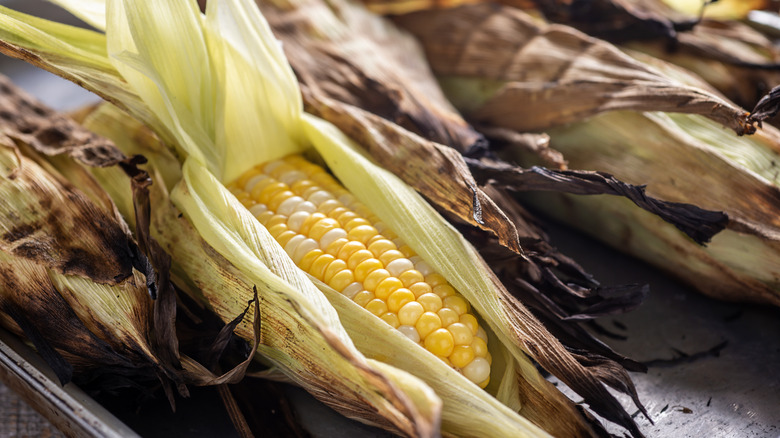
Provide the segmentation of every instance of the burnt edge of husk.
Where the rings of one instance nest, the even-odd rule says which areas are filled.
[[[551,191],[579,195],[592,195],[605,194],[627,198],[639,207],[658,216],[673,225],[700,245],[705,245],[728,225],[730,219],[726,212],[706,210],[691,204],[663,201],[647,195],[644,186],[633,185],[621,181],[609,174],[602,172],[574,170],[552,170],[542,167],[522,168],[503,162],[491,162],[466,158],[469,168],[481,184],[491,180],[498,184],[519,192],[528,191]]]

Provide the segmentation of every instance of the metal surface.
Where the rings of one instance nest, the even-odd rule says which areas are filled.
[[[554,227],[550,230],[555,244],[596,276],[604,284],[649,283],[652,293],[641,308],[627,315],[603,318],[599,326],[623,339],[601,335],[602,339],[619,352],[649,365],[648,374],[632,374],[640,397],[655,424],[638,414],[636,418],[643,433],[650,437],[779,437],[780,430],[780,310],[747,305],[716,302],[695,293],[655,270],[564,228]],[[216,405],[216,398],[207,391],[196,391],[193,400],[182,401],[174,415],[162,400],[142,411],[114,410],[113,416],[70,384],[63,389],[41,370],[46,368],[35,355],[19,354],[27,347],[7,338],[7,332],[0,333],[0,379],[30,400],[48,418],[65,431],[88,436],[132,435],[128,426],[146,437],[165,436],[233,436],[229,422]],[[73,108],[95,98],[71,84],[17,62],[0,60],[0,70],[37,97],[59,109]],[[291,390],[290,394],[308,429],[320,436],[378,436],[384,434],[340,417],[299,390]],[[36,0],[23,2],[26,9],[46,4]],[[634,409],[627,399],[621,398],[625,406]],[[612,432],[622,435],[624,431],[613,428]]]

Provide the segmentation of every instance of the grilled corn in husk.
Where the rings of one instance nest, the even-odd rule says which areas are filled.
[[[751,136],[736,136],[753,132],[747,112],[732,104],[695,75],[656,59],[641,63],[608,44],[564,26],[544,24],[513,8],[480,5],[447,11],[424,12],[396,18],[400,24],[420,37],[434,70],[454,104],[478,127],[528,131],[543,130],[550,135],[550,147],[563,154],[569,168],[604,171],[635,184],[647,184],[647,194],[671,201],[691,203],[710,210],[726,212],[729,221],[726,229],[704,248],[679,233],[674,227],[644,212],[632,210],[629,203],[619,200],[550,195],[532,197],[535,206],[620,248],[665,268],[702,292],[717,298],[778,304],[777,199],[776,174],[778,131],[768,125]],[[503,151],[505,159],[527,166],[547,162],[533,154],[515,149]],[[441,29],[462,29],[460,41],[440,39]],[[471,47],[478,42],[481,47],[493,47],[492,52],[476,54]],[[516,30],[509,34],[502,32],[510,25]],[[451,54],[460,54],[455,63]]]
[[[27,338],[52,368],[62,383],[74,381],[93,391],[106,391],[137,385],[157,386],[161,381],[168,390],[182,382],[178,372],[177,352],[173,344],[158,341],[163,327],[152,320],[156,306],[151,296],[158,293],[154,270],[132,237],[128,227],[107,195],[83,169],[73,172],[59,171],[56,162],[73,162],[70,157],[88,165],[105,166],[115,165],[126,158],[107,142],[40,104],[18,90],[5,78],[0,78],[0,106],[2,110],[0,160],[0,195],[4,199],[0,210],[0,319],[4,327]]]

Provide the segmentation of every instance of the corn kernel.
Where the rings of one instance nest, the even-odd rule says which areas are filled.
[[[312,224],[310,228],[306,234],[310,237],[316,240],[320,240],[326,233],[334,229],[340,228],[337,221],[331,218],[325,217]]]
[[[444,284],[448,284],[447,280],[441,275],[437,273],[433,273],[426,276],[425,277],[425,281],[433,287]]]
[[[310,215],[303,223],[300,228],[299,233],[306,235],[310,235],[310,231],[313,226],[326,217],[325,215],[319,212],[315,212]]]
[[[411,325],[401,325],[397,327],[398,331],[405,335],[409,339],[416,343],[420,343],[420,338],[418,333],[415,327]],[[400,320],[400,315],[399,318]]]
[[[437,312],[437,313],[441,319],[442,325],[444,327],[446,327],[458,321],[459,321],[459,316],[454,310],[444,307]]]
[[[355,275],[355,279],[362,282],[372,272],[378,269],[382,269],[384,267],[379,260],[372,258],[364,261],[357,265],[354,271]]]
[[[385,265],[386,265],[396,259],[404,257],[402,253],[400,251],[396,250],[388,250],[378,257],[379,260]]]
[[[400,325],[397,315],[391,312],[388,312],[380,316],[380,318],[394,328],[398,328]]]
[[[368,225],[360,225],[348,231],[348,238],[359,241],[364,244],[368,242],[369,239],[377,235],[378,231],[372,226]]]
[[[283,247],[287,244],[289,240],[297,235],[298,234],[293,231],[289,230],[285,230],[287,231],[283,231],[280,235],[275,236],[275,238],[279,244]]]
[[[456,292],[453,287],[448,284],[441,284],[433,287],[433,292],[442,298],[445,299],[456,294]]]
[[[440,328],[432,332],[424,338],[424,344],[426,349],[437,356],[448,357],[451,355],[454,348],[454,342],[452,334],[446,329]]]
[[[412,262],[405,258],[399,258],[392,261],[386,265],[386,269],[393,275],[399,277],[403,273],[414,269]],[[419,277],[424,279],[421,273]]]
[[[406,304],[412,302],[415,298],[412,292],[404,288],[400,288],[393,292],[387,299],[388,310],[392,312],[396,313]]]
[[[267,205],[270,210],[279,212],[278,208],[280,204],[286,200],[294,195],[291,191],[287,190],[285,184],[285,189],[279,190],[272,190],[270,189],[277,186],[274,185],[269,187],[268,195],[264,198],[262,195],[259,201]]]
[[[475,357],[474,351],[470,346],[466,345],[456,345],[454,348],[452,353],[449,357],[450,361],[455,367],[462,368],[469,364]]]
[[[356,251],[350,255],[347,261],[348,268],[353,270],[362,262],[369,259],[373,258],[373,254],[369,250],[365,249],[361,249]]]
[[[466,313],[461,315],[459,321],[462,325],[463,324],[469,328],[474,336],[476,336],[479,328],[478,322],[475,316],[471,314]]]
[[[441,318],[436,313],[430,312],[424,312],[419,318],[415,325],[421,338],[425,339],[427,335],[436,330],[441,328],[442,326]]]
[[[323,248],[325,252],[334,256],[335,258],[338,254],[345,245],[350,242],[346,237],[342,238],[339,238],[329,244]]]
[[[334,199],[324,201],[317,206],[317,211],[327,215],[331,218],[330,213],[335,209],[341,207],[341,203]]]
[[[322,277],[322,280],[327,283],[329,283],[333,276],[339,272],[347,269],[347,263],[340,259],[335,259],[329,264]]]
[[[375,298],[373,293],[364,290],[357,293],[353,298],[354,302],[364,308],[369,302]]]
[[[329,254],[323,254],[316,259],[312,264],[309,273],[317,279],[322,280],[324,275],[327,268],[336,258]]]
[[[359,217],[352,218],[351,220],[342,223],[341,219],[348,213],[344,213],[339,218],[339,222],[344,224],[343,228],[349,232],[351,230],[359,226],[371,226],[371,223],[367,220],[363,218]],[[378,236],[378,229],[377,234]]]
[[[469,328],[463,324],[456,322],[446,327],[448,331],[450,331],[453,336],[454,341],[455,345],[470,345],[473,340],[473,335],[470,328]]]
[[[366,290],[375,291],[380,283],[391,276],[385,269],[377,269],[368,274],[363,281],[364,286]]]
[[[417,302],[419,302],[427,312],[437,312],[441,309],[443,304],[442,299],[438,296],[432,293],[421,294],[417,299]]]
[[[409,287],[414,284],[419,282],[423,282],[424,278],[421,273],[417,271],[412,269],[413,270],[408,270],[400,274],[398,278],[404,283],[405,287]]]
[[[350,240],[349,242],[345,243],[339,251],[337,255],[338,258],[344,260],[348,260],[352,254],[357,251],[366,249],[364,245],[360,242]]]
[[[466,314],[468,312],[469,308],[468,302],[460,295],[451,295],[453,296],[448,296],[443,299],[444,306],[453,310],[458,314],[460,320],[460,315]]]
[[[378,258],[385,252],[391,250],[395,250],[398,248],[391,241],[385,238],[379,238],[368,244],[368,250],[372,252],[374,256]]]
[[[412,291],[417,298],[421,296],[432,292],[432,288],[427,283],[421,282],[416,282],[407,288]]]
[[[471,346],[475,354],[475,356],[484,358],[488,354],[487,345],[481,338],[474,337],[472,341]]]
[[[414,326],[420,317],[425,311],[423,305],[416,301],[406,303],[398,312],[399,322],[403,325]]]
[[[392,292],[398,289],[403,287],[403,283],[395,277],[390,277],[381,281],[377,286],[374,292],[376,296],[382,299],[387,299]]]
[[[382,300],[374,298],[365,306],[366,310],[367,310],[377,316],[381,316],[386,313],[388,309],[386,303]]]
[[[354,282],[354,274],[348,269],[344,269],[332,276],[328,283],[331,287],[337,291],[342,292],[346,287]]]
[[[471,363],[462,368],[463,375],[473,382],[481,382],[489,378],[490,369],[490,365],[487,360],[481,357],[476,357]]]
[[[309,273],[312,264],[318,257],[325,253],[320,249],[316,249],[311,251],[304,256],[298,264],[299,268]]]

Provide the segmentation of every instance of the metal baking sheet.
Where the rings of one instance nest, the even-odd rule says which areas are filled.
[[[652,422],[636,412],[635,416],[643,433],[649,437],[780,437],[780,309],[714,301],[695,293],[656,270],[565,228],[552,225],[549,230],[555,244],[596,276],[603,284],[648,283],[652,292],[643,306],[630,314],[602,319],[597,322],[609,335],[598,336],[622,354],[649,364],[648,374],[632,374],[640,397],[649,412]],[[146,437],[189,436],[235,436],[227,416],[217,408],[217,396],[209,389],[195,390],[192,399],[180,401],[174,414],[164,400],[152,401],[141,410],[101,405],[72,385],[60,387],[40,359],[25,345],[7,332],[0,331],[0,380],[19,393],[57,427],[74,436],[142,436]],[[0,70],[29,92],[57,109],[71,109],[95,100],[93,96],[67,82],[13,60],[2,58]],[[387,436],[382,432],[340,417],[300,390],[290,388],[288,392],[306,427],[316,436]],[[55,7],[39,0],[7,0],[0,3],[17,9],[59,15]],[[634,413],[629,399],[621,398],[625,406]],[[623,435],[619,428],[609,428],[614,434]]]

